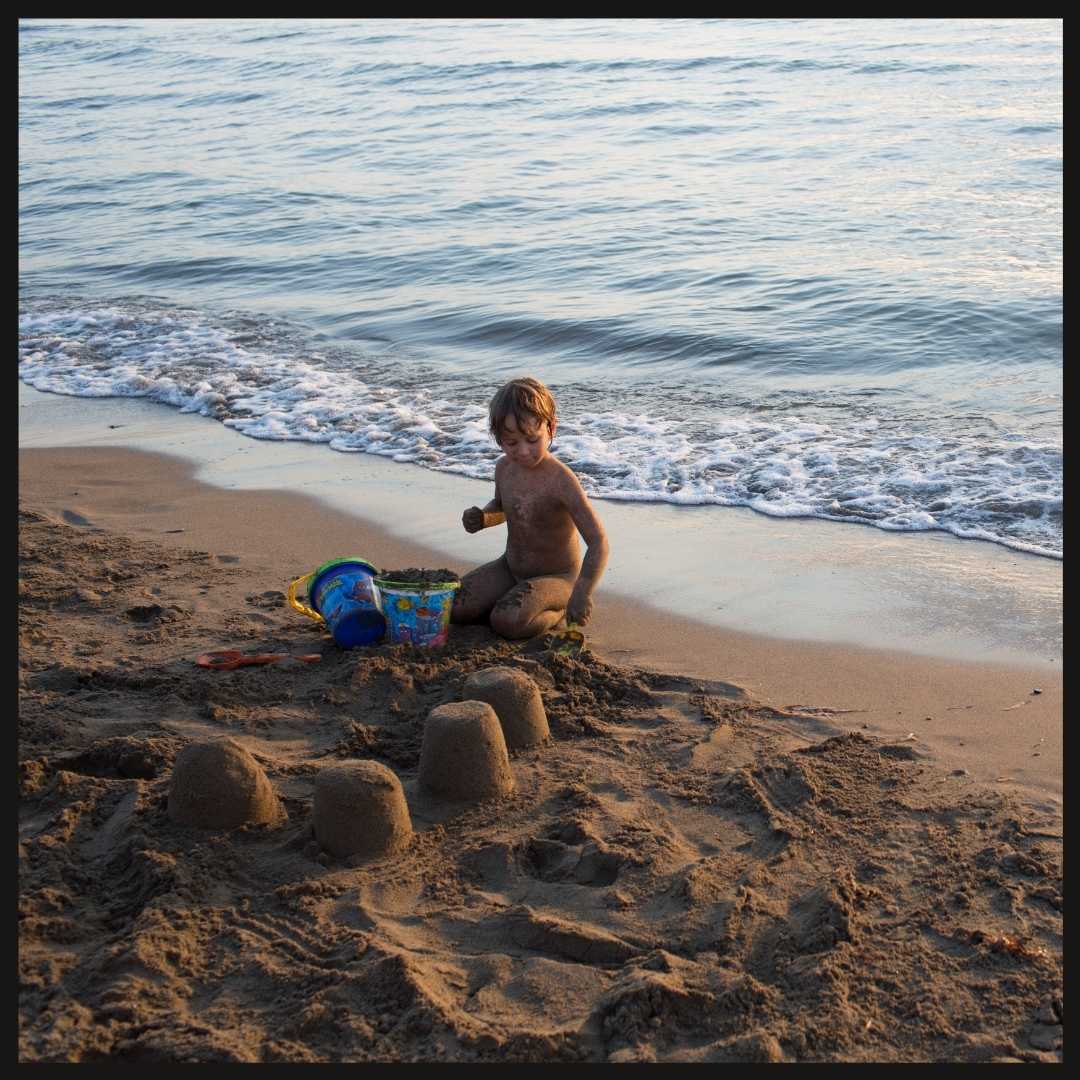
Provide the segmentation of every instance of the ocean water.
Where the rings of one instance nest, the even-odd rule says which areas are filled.
[[[1062,21],[1041,19],[579,20],[19,20],[19,378],[40,390],[91,397],[143,396],[206,415],[255,438],[302,440],[487,479],[499,453],[486,434],[486,401],[505,378],[530,372],[551,385],[560,405],[556,450],[595,498],[751,507],[767,515],[822,518],[891,530],[940,530],[1053,558],[1062,557]]]

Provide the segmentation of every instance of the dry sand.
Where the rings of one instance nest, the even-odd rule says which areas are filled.
[[[587,651],[576,658],[496,638],[484,627],[455,628],[442,650],[380,645],[346,652],[284,603],[288,581],[334,555],[359,554],[384,566],[451,566],[441,553],[402,542],[301,498],[207,488],[171,459],[120,450],[32,450],[20,454],[19,1055],[21,1061],[949,1061],[1062,1059],[1061,693],[1059,675],[728,635],[599,595]],[[433,707],[458,700],[469,674],[498,664],[522,670],[539,686],[552,735],[545,745],[512,753],[513,793],[476,805],[441,802],[416,784],[424,722]],[[248,749],[289,814],[285,822],[216,832],[174,824],[167,811],[172,764],[186,745],[225,735]],[[401,778],[415,832],[407,847],[379,859],[335,858],[313,838],[314,777],[327,766],[372,758]],[[322,661],[211,671],[193,663],[202,651],[228,648],[322,655]]]

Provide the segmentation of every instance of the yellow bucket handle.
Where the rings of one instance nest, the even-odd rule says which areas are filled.
[[[297,599],[296,595],[298,588],[312,578],[313,573],[309,573],[291,582],[288,589],[288,604],[302,614],[318,622],[325,622],[322,615],[303,602]]]

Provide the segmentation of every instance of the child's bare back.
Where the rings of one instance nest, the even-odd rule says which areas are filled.
[[[506,522],[508,533],[505,555],[464,575],[452,612],[453,622],[471,622],[489,615],[492,628],[506,638],[530,638],[555,626],[562,619],[584,626],[592,614],[592,595],[607,563],[608,547],[604,529],[573,471],[548,453],[556,427],[554,402],[546,388],[533,379],[517,379],[506,385],[491,401],[491,430],[504,454],[495,467],[495,497],[483,508],[471,507],[463,513],[463,526],[471,533]],[[584,562],[580,557],[579,532],[588,546]]]

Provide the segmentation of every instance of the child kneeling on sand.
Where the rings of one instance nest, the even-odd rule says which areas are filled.
[[[489,408],[489,430],[503,452],[495,467],[495,497],[482,508],[474,506],[463,511],[462,524],[470,534],[505,522],[507,526],[506,552],[498,559],[464,574],[452,608],[452,622],[467,623],[490,615],[490,625],[498,634],[511,639],[528,639],[551,629],[565,617],[567,622],[585,626],[593,610],[592,596],[607,563],[608,545],[605,531],[573,471],[548,452],[557,427],[555,401],[546,387],[535,378],[512,379],[493,396]],[[588,551],[581,561],[577,532],[584,538]]]

